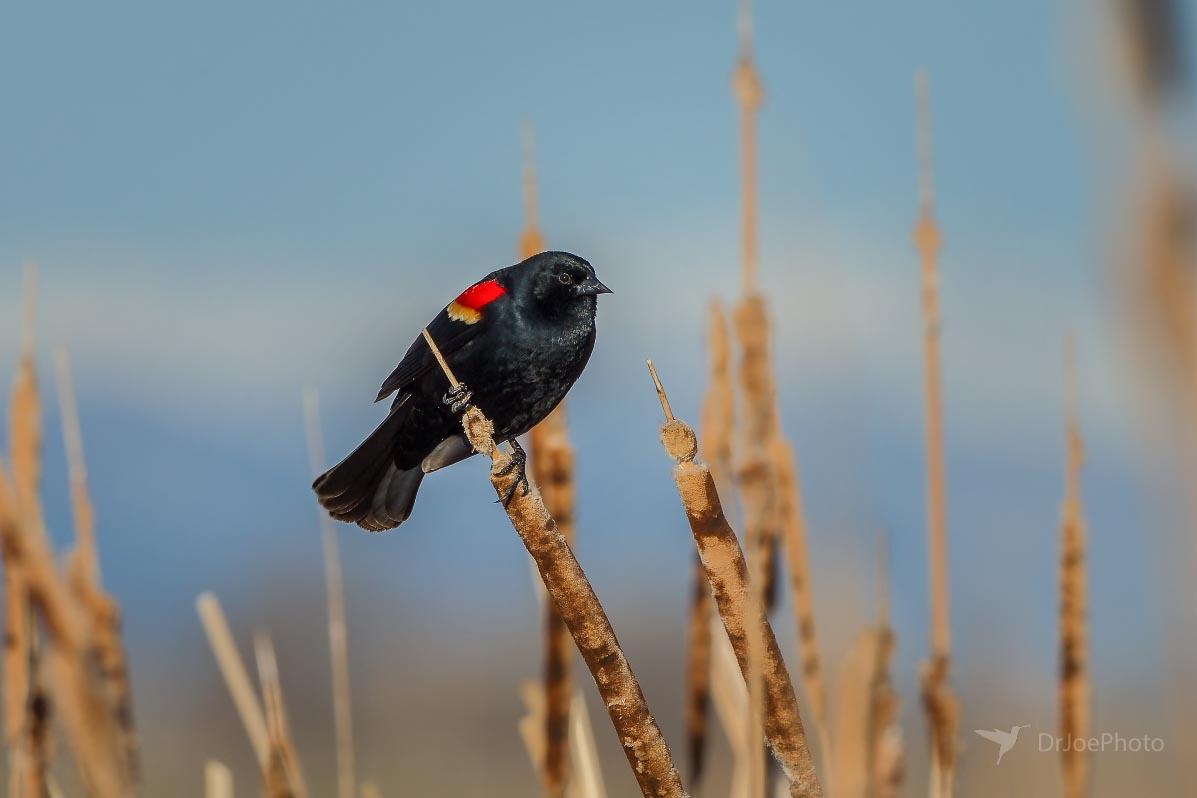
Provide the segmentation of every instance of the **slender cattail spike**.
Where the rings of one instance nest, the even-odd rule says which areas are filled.
[[[661,439],[666,452],[677,464],[674,473],[675,482],[728,639],[734,651],[745,682],[751,685],[753,668],[760,668],[764,710],[764,731],[770,747],[789,781],[792,796],[822,796],[807,744],[796,696],[773,632],[757,596],[754,602],[748,562],[723,512],[716,487],[707,466],[694,462],[699,448],[694,433],[687,424],[668,415],[661,431]],[[650,362],[650,372],[664,408],[669,406],[662,386]],[[759,663],[753,663],[753,646],[759,646]]]
[[[554,609],[561,615],[595,681],[644,798],[679,798],[686,794],[668,748],[605,613],[586,576],[565,539],[536,491],[519,489],[523,476],[513,455],[495,445],[493,424],[477,407],[469,407],[462,416],[463,430],[475,451],[491,459],[490,480],[499,497],[508,499],[505,504],[509,520],[536,564]],[[426,328],[423,336],[454,389],[460,387]]]
[[[1087,587],[1085,525],[1080,489],[1080,473],[1083,462],[1083,444],[1078,423],[1075,346],[1070,336],[1066,348],[1065,374],[1066,392],[1066,470],[1060,534],[1059,709],[1059,733],[1064,740],[1086,739],[1089,728],[1089,693],[1087,625]],[[1075,745],[1061,749],[1061,765],[1065,798],[1080,798],[1086,793],[1087,773],[1087,755]]]
[[[756,290],[757,254],[756,226],[757,222],[756,199],[757,192],[756,149],[756,114],[763,101],[763,89],[752,59],[752,20],[749,0],[741,0],[738,24],[740,52],[732,78],[732,90],[740,110],[741,164],[741,273],[744,295],[752,295]]]
[[[338,542],[332,519],[316,504],[323,557],[334,716],[334,730],[336,741],[338,798],[355,798],[355,758],[349,676],[347,630],[342,568]],[[325,470],[325,454],[319,419],[319,403],[317,391],[309,389],[302,394],[310,470],[316,477]]]
[[[926,498],[931,606],[931,653],[922,670],[922,697],[931,740],[932,798],[948,798],[952,795],[956,745],[955,740],[959,709],[949,684],[950,662],[950,632],[947,563],[940,360],[940,324],[938,300],[937,256],[940,240],[934,217],[933,194],[931,187],[931,149],[929,84],[925,72],[919,72],[917,78],[920,206],[914,241],[921,255],[921,269],[923,326],[926,471]]]

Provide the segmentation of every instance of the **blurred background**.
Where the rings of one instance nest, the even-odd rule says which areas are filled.
[[[0,27],[0,185],[0,374],[15,368],[22,262],[39,264],[38,348],[72,353],[105,583],[121,602],[143,747],[145,795],[200,795],[204,759],[223,759],[246,789],[256,781],[253,756],[203,637],[193,600],[204,589],[216,591],[246,652],[254,629],[273,631],[301,757],[314,795],[332,795],[335,772],[320,543],[304,440],[301,390],[318,389],[329,459],[340,459],[384,414],[372,396],[425,321],[483,273],[514,262],[522,223],[520,124],[534,128],[541,225],[550,247],[582,254],[616,293],[600,302],[598,347],[567,408],[579,489],[576,549],[674,750],[680,756],[683,651],[692,544],[656,433],[661,414],[643,365],[654,358],[679,416],[695,422],[706,381],[704,336],[708,298],[738,293],[739,125],[728,83],[737,53],[734,3],[250,4],[192,4],[10,4]],[[1094,730],[1165,738],[1163,753],[1104,753],[1094,759],[1094,795],[1190,795],[1193,773],[1184,679],[1192,674],[1192,532],[1185,519],[1188,384],[1152,299],[1190,303],[1186,280],[1152,294],[1139,236],[1148,161],[1183,188],[1193,175],[1192,3],[1147,3],[1167,19],[1161,33],[1118,3],[757,3],[755,7],[755,58],[767,96],[759,117],[760,283],[769,300],[783,425],[796,448],[807,507],[816,615],[830,671],[873,610],[878,534],[889,539],[895,666],[909,759],[908,795],[923,793],[926,755],[917,671],[928,645],[922,384],[913,73],[922,66],[931,78],[941,300],[954,684],[963,701],[959,794],[980,796],[1057,794],[1057,758],[1025,742],[995,768],[993,747],[970,730],[1031,723],[1030,735],[1056,727],[1057,541],[1064,472],[1064,338],[1076,335],[1088,537]],[[345,577],[358,770],[389,795],[532,796],[539,786],[517,733],[519,681],[540,673],[540,624],[526,555],[494,500],[481,462],[472,461],[427,480],[411,521],[389,536],[338,527]],[[44,496],[47,522],[57,541],[69,540],[70,518],[61,436],[50,411]],[[579,670],[612,796],[637,791],[587,674]],[[722,741],[704,795],[726,795]],[[792,622],[776,623],[785,652],[793,652]]]

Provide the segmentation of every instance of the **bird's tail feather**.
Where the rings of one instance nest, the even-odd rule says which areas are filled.
[[[407,417],[407,407],[402,403],[395,407],[369,437],[340,463],[316,479],[313,486],[321,505],[337,520],[355,524],[369,531],[383,531],[399,526],[410,514],[424,473],[419,466],[409,469],[399,469],[394,463],[393,455],[395,438]]]

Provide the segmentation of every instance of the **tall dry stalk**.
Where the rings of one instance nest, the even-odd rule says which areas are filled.
[[[650,361],[649,367],[666,419],[660,436],[665,450],[676,463],[674,478],[726,632],[746,682],[750,682],[753,665],[750,658],[754,628],[759,629],[760,663],[764,709],[764,733],[774,754],[790,782],[792,796],[822,796],[807,744],[796,696],[775,637],[761,603],[754,601],[747,560],[724,514],[709,467],[694,461],[699,449],[692,428],[674,417],[664,390]]]
[[[5,559],[8,630],[18,639],[6,641],[6,688],[6,734],[15,731],[17,740],[11,786],[14,795],[41,797],[50,791],[45,762],[48,703],[53,694],[55,718],[60,718],[87,791],[100,798],[123,798],[133,792],[133,777],[113,703],[96,677],[104,662],[96,663],[96,640],[99,635],[90,613],[57,568],[43,523],[37,491],[40,468],[40,408],[33,363],[33,269],[28,270],[22,341],[22,354],[10,409],[11,472],[0,465],[0,543]],[[44,671],[48,682],[44,690],[30,676]],[[42,622],[34,625],[30,617],[34,609]],[[35,637],[35,629],[44,632],[44,638]]]
[[[39,747],[33,732],[42,726],[31,711],[35,705],[31,676],[34,647],[26,576],[17,555],[6,544],[3,554],[5,605],[4,685],[4,735],[8,752],[9,794],[13,796],[41,796],[45,794],[44,769],[35,754]],[[20,358],[11,396],[9,420],[10,457],[15,487],[24,506],[33,507],[36,500],[40,466],[40,412],[34,364],[34,320],[36,272],[30,264],[26,269],[22,308]],[[9,513],[17,513],[15,504],[7,509]]]
[[[89,794],[103,798],[124,798],[132,793],[132,779],[120,746],[121,735],[110,706],[96,684],[89,621],[66,581],[59,575],[39,523],[32,520],[36,515],[23,502],[8,469],[0,465],[0,534],[6,554],[25,575],[28,600],[38,611],[46,631],[45,664],[55,702],[56,717],[60,717]],[[36,701],[30,709],[38,710]]]
[[[335,530],[331,517],[316,504],[323,558],[334,716],[334,728],[337,756],[337,778],[338,798],[354,798],[356,770],[352,719],[346,618],[343,579],[340,554]],[[319,419],[319,402],[317,393],[310,389],[303,396],[305,425],[310,467],[315,477],[325,471],[325,454]]]
[[[269,761],[264,774],[264,781],[266,798],[306,798],[307,791],[293,742],[284,702],[274,647],[270,637],[264,633],[259,633],[255,635],[254,648],[264,706],[269,746]]]
[[[878,542],[877,606],[874,634],[877,638],[875,675],[870,686],[869,757],[869,786],[871,798],[896,798],[902,791],[905,774],[902,732],[898,717],[900,698],[892,684],[890,670],[896,639],[890,620],[888,539],[880,538]]]
[[[756,115],[765,97],[752,54],[752,20],[749,0],[742,0],[738,19],[739,55],[732,79],[732,91],[739,107],[741,144],[741,270],[743,298],[732,314],[741,349],[739,377],[743,396],[741,461],[739,477],[744,517],[744,532],[750,557],[761,556],[766,602],[771,610],[775,596],[774,576],[777,535],[773,473],[767,453],[768,443],[776,429],[773,383],[768,347],[768,320],[764,302],[758,293]]]
[[[712,702],[732,752],[733,762],[730,798],[747,798],[749,790],[748,732],[747,689],[734,651],[718,617],[712,617],[712,671],[711,688]]]
[[[569,777],[569,740],[571,695],[569,631],[560,615],[550,604],[545,615],[545,653],[543,679],[546,702],[544,719],[546,746],[542,772],[545,794],[551,798],[561,798]],[[574,539],[574,453],[569,441],[565,415],[565,402],[563,401],[529,433],[530,470],[549,515],[554,518],[561,533],[572,546]],[[525,259],[545,250],[545,241],[538,225],[536,177],[531,125],[526,122],[522,130],[524,155],[523,183],[525,226],[519,240],[520,258]]]
[[[1085,560],[1085,527],[1080,488],[1080,472],[1083,461],[1083,442],[1078,423],[1075,351],[1070,339],[1066,357],[1066,470],[1064,499],[1061,514],[1059,587],[1060,591],[1059,666],[1059,733],[1062,740],[1082,740],[1089,735],[1089,696],[1087,634],[1087,578]],[[1077,745],[1067,745],[1061,748],[1061,765],[1065,798],[1082,798],[1086,791],[1087,771],[1086,755]]]
[[[687,734],[691,781],[697,784],[702,774],[705,756],[710,696],[711,670],[711,636],[712,599],[702,564],[696,553],[694,559],[688,630],[685,690],[685,723]],[[702,457],[709,465],[717,485],[727,485],[732,473],[734,420],[734,393],[731,374],[731,359],[727,325],[722,305],[717,299],[711,299],[708,313],[708,341],[709,383],[702,407],[701,424]]]
[[[519,469],[511,453],[500,450],[494,440],[493,424],[475,407],[469,407],[462,417],[463,430],[474,449],[491,460],[490,480],[500,498],[511,493],[506,509],[510,522],[536,564],[553,606],[561,615],[595,681],[644,798],[677,798],[686,794],[668,748],[598,598],[565,539],[536,491],[519,491]],[[424,338],[454,391],[461,387],[427,330],[423,331]]]
[[[134,725],[132,694],[125,649],[121,637],[121,617],[118,603],[101,585],[93,508],[87,487],[87,474],[83,451],[82,435],[68,357],[62,349],[55,352],[55,365],[75,531],[75,547],[70,556],[68,570],[70,584],[89,619],[93,630],[92,643],[103,685],[120,730],[121,745],[126,761],[125,766],[136,781],[139,768],[138,757],[139,744]]]
[[[924,366],[925,440],[927,462],[926,495],[931,606],[931,652],[921,671],[922,696],[931,742],[931,798],[948,798],[952,796],[959,706],[950,686],[950,633],[943,447],[939,336],[941,331],[938,302],[937,256],[941,238],[935,222],[931,160],[931,141],[929,83],[925,72],[919,71],[915,80],[918,115],[919,195],[920,216],[913,236],[921,257]]]
[[[785,552],[800,661],[800,675],[805,694],[811,706],[811,718],[819,737],[825,761],[830,755],[830,742],[827,728],[824,687],[813,605],[813,592],[804,513],[795,457],[792,446],[779,434],[771,443],[771,454],[778,485],[778,509]]]
[[[196,608],[214,656],[254,751],[257,762],[265,774],[270,758],[270,741],[265,716],[257,695],[237,648],[218,599],[212,593],[206,592],[197,597]]]

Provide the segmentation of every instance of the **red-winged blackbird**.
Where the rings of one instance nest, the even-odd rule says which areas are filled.
[[[537,424],[560,402],[584,369],[595,343],[596,295],[611,292],[596,277],[592,266],[583,259],[565,252],[546,252],[490,274],[458,296],[427,326],[430,334],[457,377],[470,393],[448,394],[449,384],[422,336],[417,337],[397,367],[381,386],[376,402],[397,391],[391,410],[375,431],[342,462],[315,480],[313,488],[332,517],[375,532],[394,528],[409,517],[423,476],[474,454],[461,429],[459,413],[470,400],[494,423],[496,442],[511,441]]]

